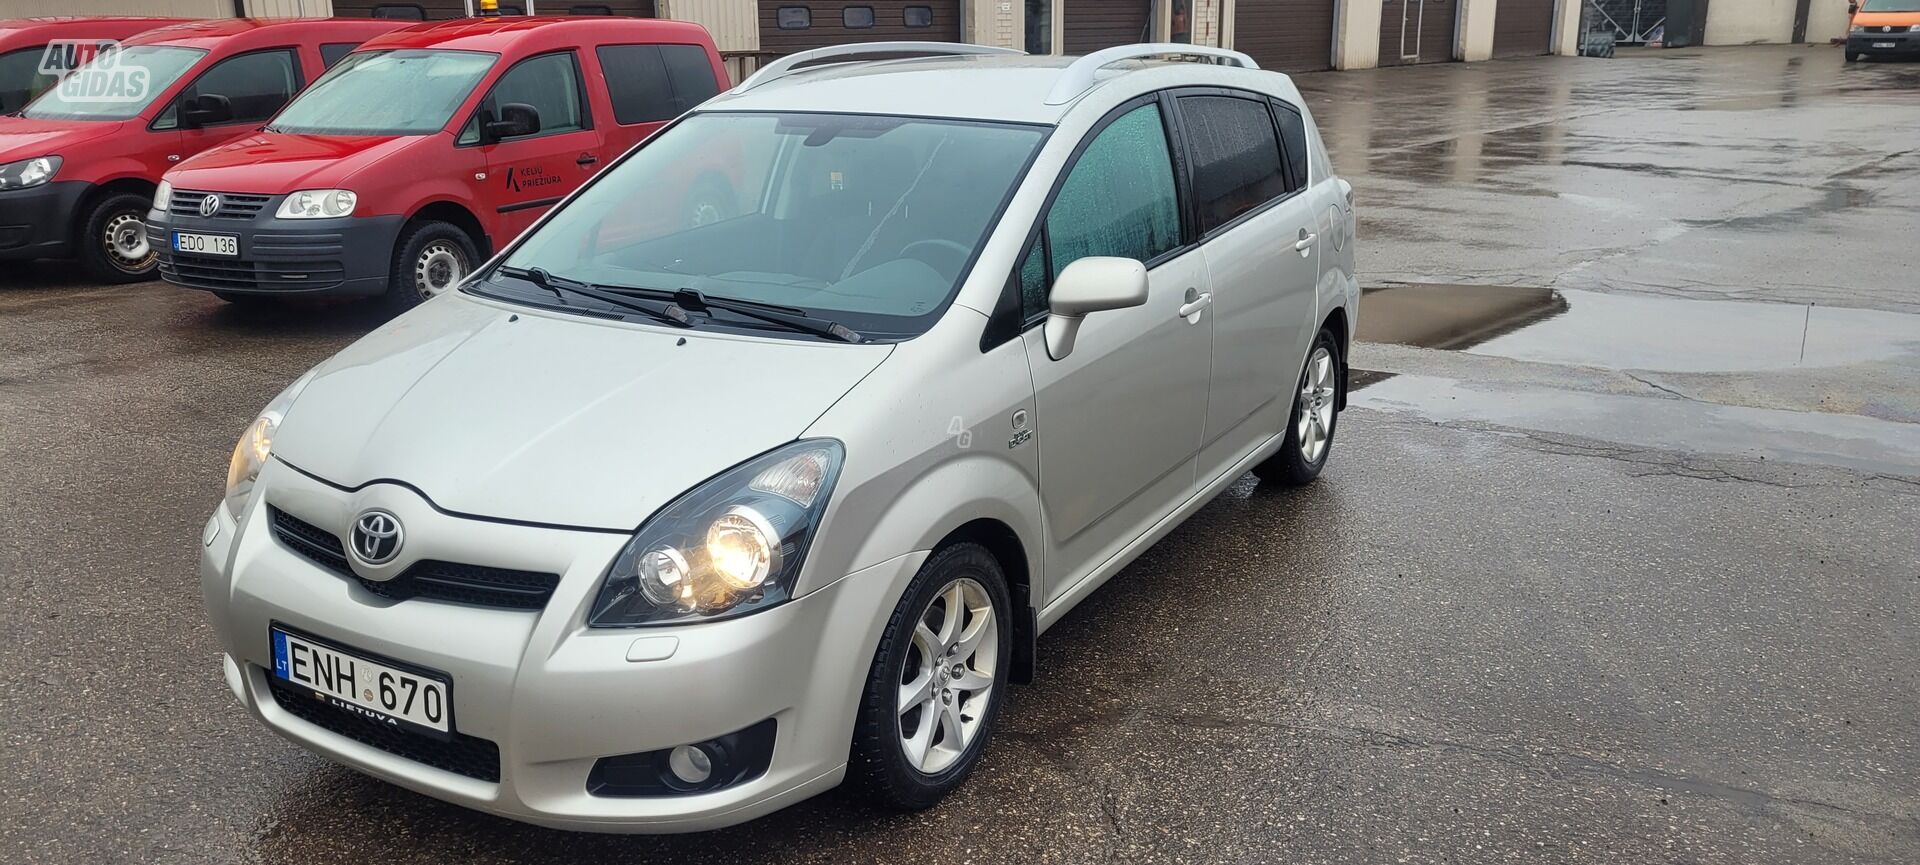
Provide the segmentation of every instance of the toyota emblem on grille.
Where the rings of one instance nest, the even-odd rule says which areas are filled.
[[[198,209],[199,214],[203,217],[212,217],[218,213],[222,204],[222,200],[218,194],[208,194],[200,202]]]
[[[403,531],[399,520],[391,513],[381,510],[370,510],[362,513],[357,519],[352,532],[350,548],[357,559],[368,565],[381,565],[391,561],[398,555],[403,541]]]

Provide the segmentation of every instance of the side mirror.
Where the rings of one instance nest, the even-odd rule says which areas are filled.
[[[1073,349],[1077,332],[1085,315],[1094,312],[1142,306],[1148,298],[1148,280],[1146,268],[1140,261],[1125,258],[1096,256],[1078,259],[1070,264],[1055,281],[1049,297],[1050,312],[1045,325],[1045,334],[1049,355],[1055,360],[1065,359]]]
[[[493,141],[536,134],[541,130],[541,124],[538,111],[533,106],[523,103],[507,103],[499,107],[499,118],[487,120],[483,125],[483,133],[488,141]]]
[[[234,118],[230,100],[225,96],[217,94],[204,94],[181,101],[180,122],[189,129],[229,122]]]

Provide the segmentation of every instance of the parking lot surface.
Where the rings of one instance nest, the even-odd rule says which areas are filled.
[[[1327,475],[1309,489],[1281,492],[1244,479],[1043,636],[1037,685],[1014,691],[980,772],[942,807],[912,816],[873,813],[832,794],[731,831],[667,838],[574,835],[521,826],[420,797],[310,756],[248,720],[226,690],[196,589],[194,537],[216,503],[233,439],[267,399],[300,372],[379,323],[353,306],[303,306],[249,313],[163,284],[95,288],[56,262],[0,270],[0,691],[0,861],[25,863],[1080,862],[1914,862],[1920,857],[1920,341],[1920,147],[1920,65],[1844,64],[1837,48],[1803,47],[1624,52],[1613,61],[1552,58],[1300,77],[1339,167],[1359,189],[1363,325],[1354,392]]]

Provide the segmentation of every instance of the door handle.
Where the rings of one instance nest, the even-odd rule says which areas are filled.
[[[1211,292],[1206,292],[1195,295],[1189,295],[1191,299],[1178,308],[1177,316],[1181,318],[1192,318],[1211,304]]]
[[[1302,228],[1300,237],[1294,245],[1295,249],[1304,253],[1310,250],[1317,238],[1317,234],[1308,232]]]
[[[597,163],[597,158],[590,154],[582,153],[576,160],[577,165],[583,167]]]

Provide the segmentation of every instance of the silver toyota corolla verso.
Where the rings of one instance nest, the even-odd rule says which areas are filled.
[[[586,831],[683,831],[737,824],[849,781],[884,804],[925,808],[962,782],[980,756],[1010,685],[1030,677],[1040,633],[1245,471],[1282,485],[1311,482],[1329,458],[1357,305],[1350,187],[1337,176],[1292,82],[1235,53],[1189,46],[1126,46],[1082,58],[1031,57],[977,46],[902,43],[829,49],[784,59],[679,120],[600,174],[459,286],[384,326],[293,382],[246,431],[233,456],[226,498],[205,527],[200,577],[233,692],[260,722],[306,748],[409,789],[514,819]]]

